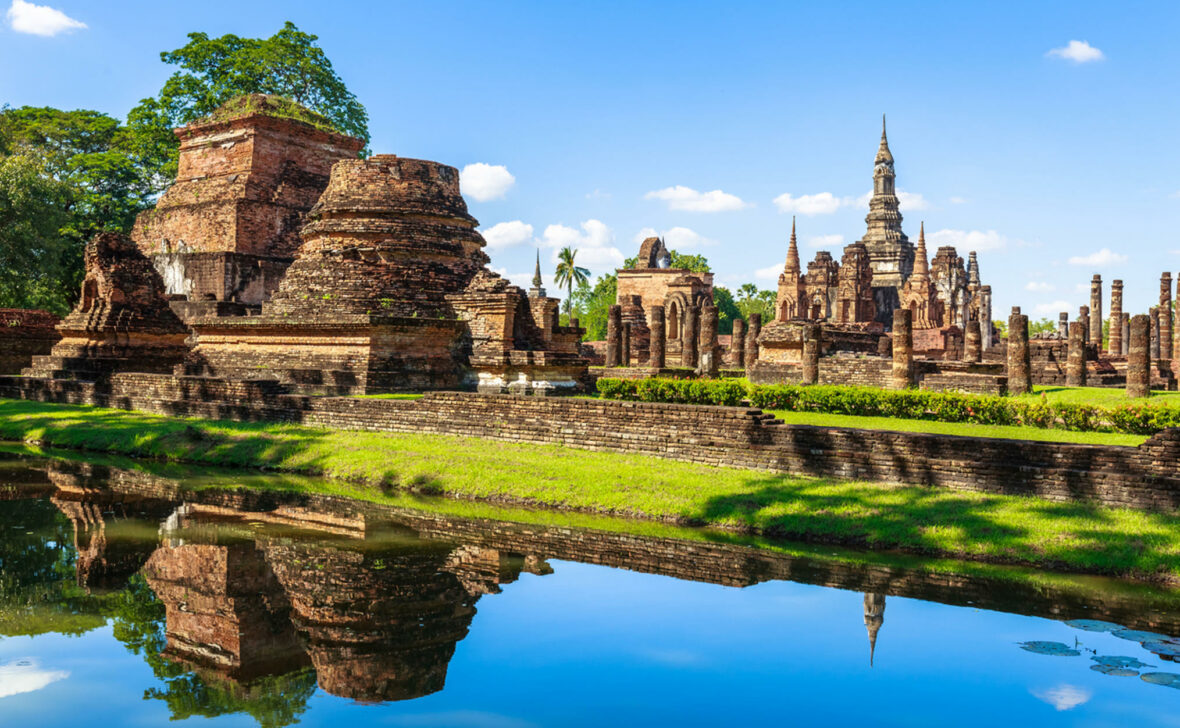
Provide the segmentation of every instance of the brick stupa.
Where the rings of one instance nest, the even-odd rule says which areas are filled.
[[[278,285],[301,242],[300,232],[307,214],[327,185],[332,165],[340,159],[356,158],[364,141],[331,131],[326,119],[286,99],[256,93],[231,100],[211,114],[175,131],[180,144],[177,177],[152,210],[140,214],[130,235],[162,275],[175,310],[185,319],[203,315],[241,315],[267,300]]]
[[[47,355],[34,357],[31,367],[24,371],[25,376],[89,380],[97,380],[117,371],[169,373],[183,360],[188,350],[185,342],[189,331],[168,306],[161,277],[128,237],[119,233],[108,232],[97,235],[87,246],[85,253],[86,276],[83,282],[81,299],[74,310],[56,327],[62,338]]]
[[[338,161],[326,191],[310,213],[298,254],[274,296],[263,305],[261,316],[234,318],[203,317],[190,320],[198,341],[187,372],[234,378],[272,377],[310,391],[355,393],[457,388],[477,384],[482,391],[506,391],[509,387],[536,392],[575,387],[586,366],[578,354],[579,329],[557,326],[556,299],[529,295],[486,269],[485,243],[461,196],[457,169],[434,162],[378,155],[366,160]]]

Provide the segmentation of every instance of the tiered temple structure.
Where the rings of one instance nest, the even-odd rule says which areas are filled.
[[[477,383],[481,391],[521,390],[538,393],[577,387],[586,363],[577,353],[581,330],[557,325],[557,299],[527,294],[486,268],[485,243],[460,194],[458,171],[436,162],[377,155],[365,160],[343,160],[334,165],[329,186],[311,211],[295,261],[259,316],[233,317],[204,316],[190,320],[197,344],[185,370],[189,373],[235,378],[270,377],[311,390],[347,393],[456,388]]]
[[[326,119],[278,97],[257,94],[236,98],[209,115],[175,131],[180,143],[177,178],[152,209],[139,215],[131,237],[161,274],[174,308],[185,319],[203,315],[240,315],[257,309],[274,292],[301,243],[300,232],[307,214],[327,185],[333,163],[343,159],[356,159],[364,144],[363,140],[329,131]]]
[[[917,351],[946,350],[948,341],[960,340],[969,320],[981,321],[983,349],[992,347],[991,288],[981,284],[976,254],[972,251],[968,267],[952,245],[939,248],[932,262],[927,255],[923,224],[916,250],[903,230],[895,184],[894,161],[883,124],[881,140],[874,164],[873,189],[865,236],[845,248],[839,264],[829,251],[819,251],[803,272],[800,262],[794,220],[785,264],[779,280],[775,323],[802,322],[822,322],[826,331],[833,327],[849,330],[872,331],[888,330],[895,309],[907,308],[911,311]],[[767,335],[776,336],[773,325]]]
[[[185,342],[189,331],[170,308],[164,296],[164,287],[160,276],[127,236],[108,232],[97,235],[87,246],[84,254],[86,274],[83,282],[80,300],[74,309],[56,328],[61,338],[48,355],[35,356],[30,367],[23,371],[26,376],[62,379],[99,379],[118,371],[169,373],[182,362],[188,350]]]

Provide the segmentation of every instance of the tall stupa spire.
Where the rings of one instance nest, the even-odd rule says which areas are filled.
[[[886,130],[885,114],[882,115],[882,133],[878,151],[875,161],[877,163],[885,163],[892,165],[894,161],[888,145]]]
[[[543,280],[540,267],[539,254],[539,248],[536,255],[535,271],[532,281],[532,287],[529,292],[530,297],[539,298],[545,297],[546,293],[543,287]]]
[[[920,225],[920,231],[914,262],[912,275],[917,276],[929,276],[929,260],[926,247],[924,235],[924,220]]]
[[[870,646],[870,667],[872,667],[874,658],[878,633],[883,623],[886,596],[884,594],[864,593],[864,621],[868,634]]]
[[[881,139],[874,162],[872,194],[869,203],[869,212],[865,219],[867,226],[866,233],[859,242],[866,246],[873,275],[872,284],[875,293],[877,320],[888,326],[892,320],[892,313],[899,303],[899,291],[913,270],[915,255],[914,247],[902,230],[902,218],[895,186],[896,175],[893,156],[889,147],[884,115],[883,114]]]
[[[786,261],[786,270],[800,271],[800,262],[797,244],[795,216],[792,217],[792,228],[789,242],[789,246]]]

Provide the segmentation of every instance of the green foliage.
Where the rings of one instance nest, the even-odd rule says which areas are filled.
[[[682,254],[674,250],[670,250],[670,268],[675,269],[686,269],[692,272],[705,273],[712,271],[707,260],[703,255]],[[625,259],[623,269],[631,270],[637,268],[638,262],[638,256]]]
[[[728,382],[704,381],[699,389],[692,388],[683,380],[625,380],[604,378],[598,380],[598,391],[606,398],[659,402],[687,402],[699,404],[735,404],[743,399],[761,409],[1002,426],[1019,426],[1085,432],[1108,432],[1137,435],[1151,435],[1168,428],[1180,427],[1180,408],[1128,403],[1113,407],[1064,401],[1050,402],[1047,397],[1021,398],[919,390],[889,390],[870,387],[827,385],[744,385],[744,397],[734,398],[730,390],[722,386]]]
[[[563,286],[567,289],[566,304],[566,316],[572,315],[573,307],[573,290],[575,286],[581,286],[588,283],[590,273],[588,269],[575,265],[577,250],[567,246],[561,249],[558,254],[558,263],[555,270],[554,282],[559,286]]]
[[[760,290],[753,284],[748,283],[742,285],[739,289],[737,304],[743,318],[748,321],[751,315],[755,313],[760,314],[764,323],[774,319],[776,306],[777,290]]]
[[[316,113],[312,116],[294,105],[289,106],[291,116],[313,123],[322,118],[332,129],[369,141],[367,111],[333,69],[331,62],[317,44],[317,36],[301,32],[291,21],[275,34],[267,39],[245,38],[229,34],[214,39],[200,32],[188,34],[189,42],[181,48],[161,53],[162,61],[182,68],[170,77],[156,97],[144,99],[127,115],[138,156],[157,165],[160,179],[166,182],[175,176],[178,145],[171,129],[213,113],[225,103],[246,94],[265,94],[281,97]]]
[[[1034,321],[1030,320],[1029,325],[1029,337],[1041,334],[1047,334],[1056,332],[1058,327],[1058,321],[1047,318],[1042,318]]]
[[[62,314],[68,312],[72,292],[68,286],[73,281],[80,256],[80,247],[61,231],[72,222],[68,210],[72,193],[69,185],[53,178],[48,172],[44,161],[24,155],[0,156],[0,307],[25,308],[43,308]]]
[[[743,318],[741,311],[735,303],[732,293],[726,288],[721,286],[715,286],[713,290],[713,298],[714,304],[718,309],[718,316],[719,320],[718,329],[718,334],[732,334],[733,322],[737,319]]]
[[[586,331],[584,338],[588,341],[600,341],[605,339],[610,306],[615,304],[617,297],[617,276],[613,274],[600,276],[592,287],[585,280],[572,292],[574,307],[580,318],[580,324]]]

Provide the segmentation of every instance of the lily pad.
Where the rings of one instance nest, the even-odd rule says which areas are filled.
[[[1102,620],[1082,619],[1076,619],[1065,621],[1066,625],[1076,629],[1093,632],[1111,632],[1115,630],[1124,629],[1122,625]]]
[[[1039,654],[1058,656],[1079,656],[1080,652],[1063,643],[1051,641],[1031,641],[1029,642],[1019,643],[1021,648],[1027,651]]]
[[[1119,656],[1095,656],[1090,658],[1099,665],[1112,667],[1125,668],[1133,668],[1154,667],[1154,665],[1145,664],[1135,657]]]
[[[1180,689],[1180,674],[1172,673],[1145,673],[1140,676],[1143,681],[1153,684]]]
[[[1112,632],[1113,635],[1122,639],[1138,642],[1157,641],[1170,641],[1170,636],[1157,633],[1138,630],[1124,629],[1120,629]]]
[[[1149,651],[1161,655],[1166,655],[1172,657],[1180,657],[1180,644],[1170,641],[1149,641],[1143,643],[1143,647]]]
[[[1137,670],[1127,668],[1098,664],[1090,665],[1090,669],[1104,674],[1113,676],[1132,677],[1140,674]]]

